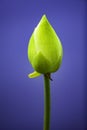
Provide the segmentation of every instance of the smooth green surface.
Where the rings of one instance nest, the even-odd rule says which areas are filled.
[[[29,41],[28,50],[28,57],[32,66],[34,69],[36,71],[43,74],[50,73],[57,71],[60,66],[61,65],[63,52],[61,43],[58,36],[57,35],[53,28],[49,22],[46,17],[46,15],[43,15],[43,16],[40,21],[36,28],[34,30],[34,32],[33,32]]]
[[[49,77],[48,77],[44,75],[44,123],[43,130],[50,130],[50,101],[51,103],[50,98],[50,81]]]
[[[41,74],[35,71],[32,73],[28,74],[29,79],[30,78],[34,78],[40,76]]]

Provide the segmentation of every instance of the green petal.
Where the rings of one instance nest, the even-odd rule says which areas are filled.
[[[35,78],[41,75],[42,74],[35,71],[32,73],[28,74],[28,77],[31,78]]]
[[[36,71],[40,73],[45,73],[43,74],[48,73],[49,73],[50,69],[50,61],[39,51],[38,53],[33,60],[33,66]]]

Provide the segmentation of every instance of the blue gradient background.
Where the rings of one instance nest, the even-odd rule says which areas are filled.
[[[38,78],[34,79],[30,79],[27,77],[28,73],[32,72],[33,69],[28,61],[27,54],[27,48],[29,39],[36,25],[37,25],[43,14],[46,14],[50,22],[54,28],[61,40],[63,45],[64,53],[63,62],[60,70],[56,73],[52,74],[53,82],[51,82],[51,99],[52,103],[51,110],[51,130],[76,130],[78,129],[83,130],[86,126],[86,116],[87,114],[86,107],[87,109],[86,102],[87,97],[85,96],[86,92],[86,86],[87,84],[85,74],[85,69],[87,64],[86,56],[86,34],[85,36],[86,30],[86,8],[87,4],[85,0],[37,0],[38,1],[32,0],[0,0],[0,130],[8,129],[11,130],[42,130],[43,126],[44,99],[44,93],[43,78],[42,76]]]

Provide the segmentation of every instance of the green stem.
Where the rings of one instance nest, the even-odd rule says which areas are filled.
[[[48,76],[46,75],[44,75],[44,130],[50,130],[50,80]]]

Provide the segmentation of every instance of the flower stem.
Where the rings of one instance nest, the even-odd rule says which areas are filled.
[[[50,130],[50,81],[49,76],[45,75],[44,76],[44,130]]]

